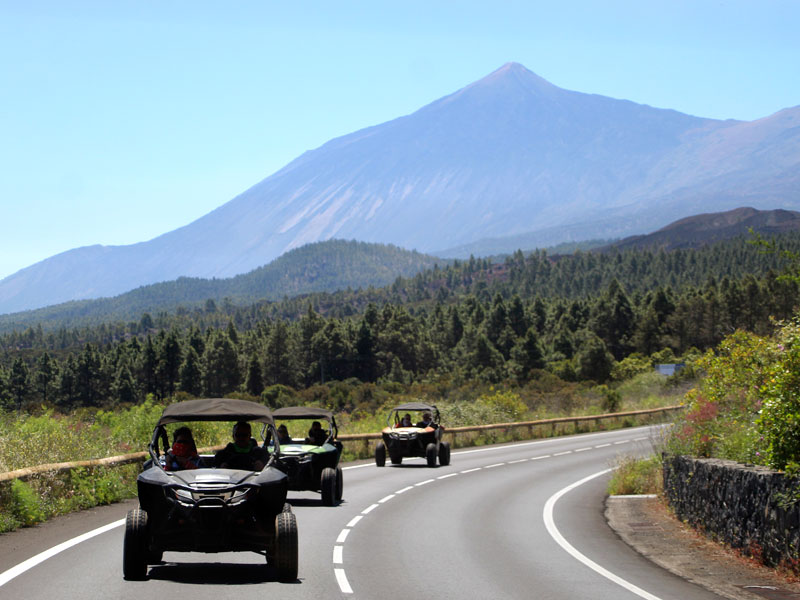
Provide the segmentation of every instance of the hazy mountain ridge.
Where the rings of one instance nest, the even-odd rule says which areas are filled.
[[[442,250],[487,239],[524,235],[528,243],[542,247],[566,241],[620,237],[653,230],[697,210],[718,211],[744,206],[759,208],[800,208],[800,108],[787,109],[753,122],[711,120],[601,96],[559,89],[516,63],[509,63],[486,77],[405,116],[337,138],[301,156],[261,182],[193,223],[147,242],[130,246],[82,248],[53,257],[0,281],[0,312],[95,295],[114,295],[143,284],[185,277],[227,277],[254,269],[286,251],[313,241],[340,238],[386,243],[446,255]]]
[[[700,247],[740,236],[749,236],[750,229],[766,238],[786,232],[800,230],[800,212],[783,210],[762,211],[748,207],[743,207],[722,213],[707,213],[681,219],[651,234],[629,237],[595,250],[606,251],[613,249],[622,250],[632,248],[646,249],[644,248],[670,250]]]

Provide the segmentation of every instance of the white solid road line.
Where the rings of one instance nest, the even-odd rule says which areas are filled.
[[[568,486],[557,492],[547,500],[543,513],[543,518],[548,532],[559,545],[573,557],[599,574],[642,598],[649,600],[661,600],[660,598],[644,590],[625,580],[596,563],[575,549],[560,533],[555,524],[553,516],[553,510],[556,503],[563,495],[589,481],[612,471],[614,469],[606,469],[584,478]]]
[[[116,528],[125,524],[124,518],[71,539],[47,550],[23,562],[0,574],[0,586],[57,554],[91,538]]]

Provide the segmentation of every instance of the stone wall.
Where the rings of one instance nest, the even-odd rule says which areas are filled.
[[[679,518],[710,536],[761,560],[768,566],[784,566],[798,572],[800,550],[800,484],[781,473],[763,467],[746,466],[730,461],[715,459],[696,459],[680,456],[664,456],[664,489],[668,502]]]

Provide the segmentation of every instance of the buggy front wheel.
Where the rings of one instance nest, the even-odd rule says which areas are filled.
[[[376,466],[381,467],[385,467],[386,457],[386,448],[384,442],[377,442],[375,449],[375,458]]]
[[[320,483],[321,487],[322,501],[325,506],[332,506],[336,503],[337,487],[337,474],[336,470],[330,467],[327,467],[322,470]]]
[[[279,582],[292,582],[297,580],[298,570],[298,535],[296,517],[292,512],[281,512],[276,516],[275,523],[274,564]]]
[[[436,444],[430,442],[426,447],[426,458],[428,467],[435,467],[437,458],[437,451]]]
[[[148,553],[147,548],[147,513],[139,508],[128,511],[126,516],[125,531],[123,546],[123,575],[126,580],[142,580],[146,578]]]

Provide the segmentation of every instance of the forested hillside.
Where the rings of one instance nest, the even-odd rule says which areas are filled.
[[[149,393],[160,399],[180,391],[193,395],[220,396],[237,392],[274,401],[277,385],[303,389],[322,382],[355,378],[363,382],[467,381],[524,383],[542,377],[543,369],[563,379],[602,382],[651,362],[639,357],[657,354],[660,361],[711,347],[738,328],[764,334],[773,328],[772,318],[789,318],[798,301],[797,283],[778,276],[782,268],[780,252],[765,254],[742,238],[697,250],[681,250],[668,253],[633,250],[603,254],[585,253],[552,257],[541,251],[526,257],[519,251],[500,265],[477,259],[428,270],[410,278],[400,278],[385,288],[310,295],[273,302],[259,302],[243,308],[207,301],[202,309],[139,316],[138,320],[47,332],[39,327],[0,336],[0,400],[8,408],[45,403],[67,410],[82,406],[109,406],[139,402]],[[800,252],[800,235],[788,234],[777,239],[778,249]]]
[[[87,326],[104,322],[138,320],[144,312],[184,312],[204,308],[207,302],[242,305],[262,300],[276,300],[301,294],[351,288],[381,287],[390,283],[398,276],[410,276],[435,264],[444,264],[445,260],[390,245],[340,240],[330,240],[304,246],[290,251],[268,264],[248,273],[225,279],[207,279],[182,277],[177,280],[144,286],[112,298],[69,302],[41,309],[0,316],[0,332],[6,332],[40,323],[43,328]]]

